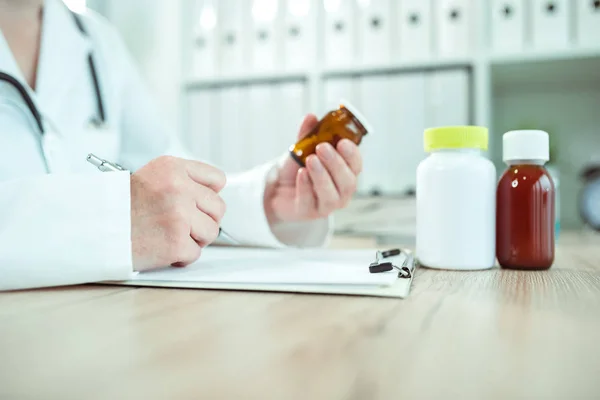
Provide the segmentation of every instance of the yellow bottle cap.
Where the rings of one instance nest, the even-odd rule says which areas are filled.
[[[484,127],[474,126],[452,126],[448,127],[441,127],[426,129],[424,133],[424,146],[426,153],[433,150],[444,149],[472,148],[486,150],[488,149],[488,129]]]

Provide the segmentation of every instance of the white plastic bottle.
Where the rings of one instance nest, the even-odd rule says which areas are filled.
[[[430,155],[421,162],[417,170],[417,217],[416,254],[421,265],[432,268],[463,270],[485,269],[493,267],[495,263],[495,198],[497,178],[494,164],[481,153],[488,148],[488,132],[486,128],[469,126],[430,128],[424,132],[424,148]]]

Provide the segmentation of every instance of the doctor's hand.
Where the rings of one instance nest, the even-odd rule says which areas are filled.
[[[315,155],[309,156],[306,161],[306,168],[301,168],[289,155],[279,168],[275,179],[266,184],[264,205],[267,218],[271,225],[281,222],[290,222],[312,220],[329,216],[333,211],[345,207],[351,199],[356,190],[358,176],[362,169],[362,158],[358,146],[347,138],[338,142],[336,148],[327,143],[319,144]],[[318,123],[317,117],[311,114],[305,117],[299,132],[298,139],[306,136]]]
[[[143,167],[131,176],[131,231],[134,270],[138,271],[167,266],[184,266],[198,259],[203,248],[214,241],[219,233],[220,222],[225,212],[225,203],[218,194],[225,185],[225,173],[204,163],[171,157],[159,157]]]

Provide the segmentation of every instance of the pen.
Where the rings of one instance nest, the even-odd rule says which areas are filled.
[[[126,171],[123,167],[119,165],[100,158],[90,153],[87,157],[87,161],[98,168],[101,172],[109,172]]]
[[[108,161],[98,157],[91,153],[87,157],[87,161],[89,162],[103,172],[114,172],[127,171],[123,167],[118,164],[114,163]],[[219,227],[219,236],[234,244],[238,244],[239,243],[228,234]]]

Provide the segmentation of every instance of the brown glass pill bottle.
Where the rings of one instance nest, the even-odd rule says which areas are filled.
[[[290,155],[304,168],[307,156],[315,153],[317,145],[321,143],[328,142],[335,148],[340,140],[346,138],[359,145],[363,137],[368,133],[372,133],[372,128],[360,112],[347,101],[342,100],[338,109],[329,112],[323,117],[309,134],[290,147]]]
[[[496,253],[499,264],[504,268],[537,270],[550,268],[554,262],[555,242],[555,188],[551,177],[544,165],[549,159],[549,138],[547,133],[542,131],[513,131],[505,134],[503,138],[503,159],[509,166],[499,181],[497,190]]]

